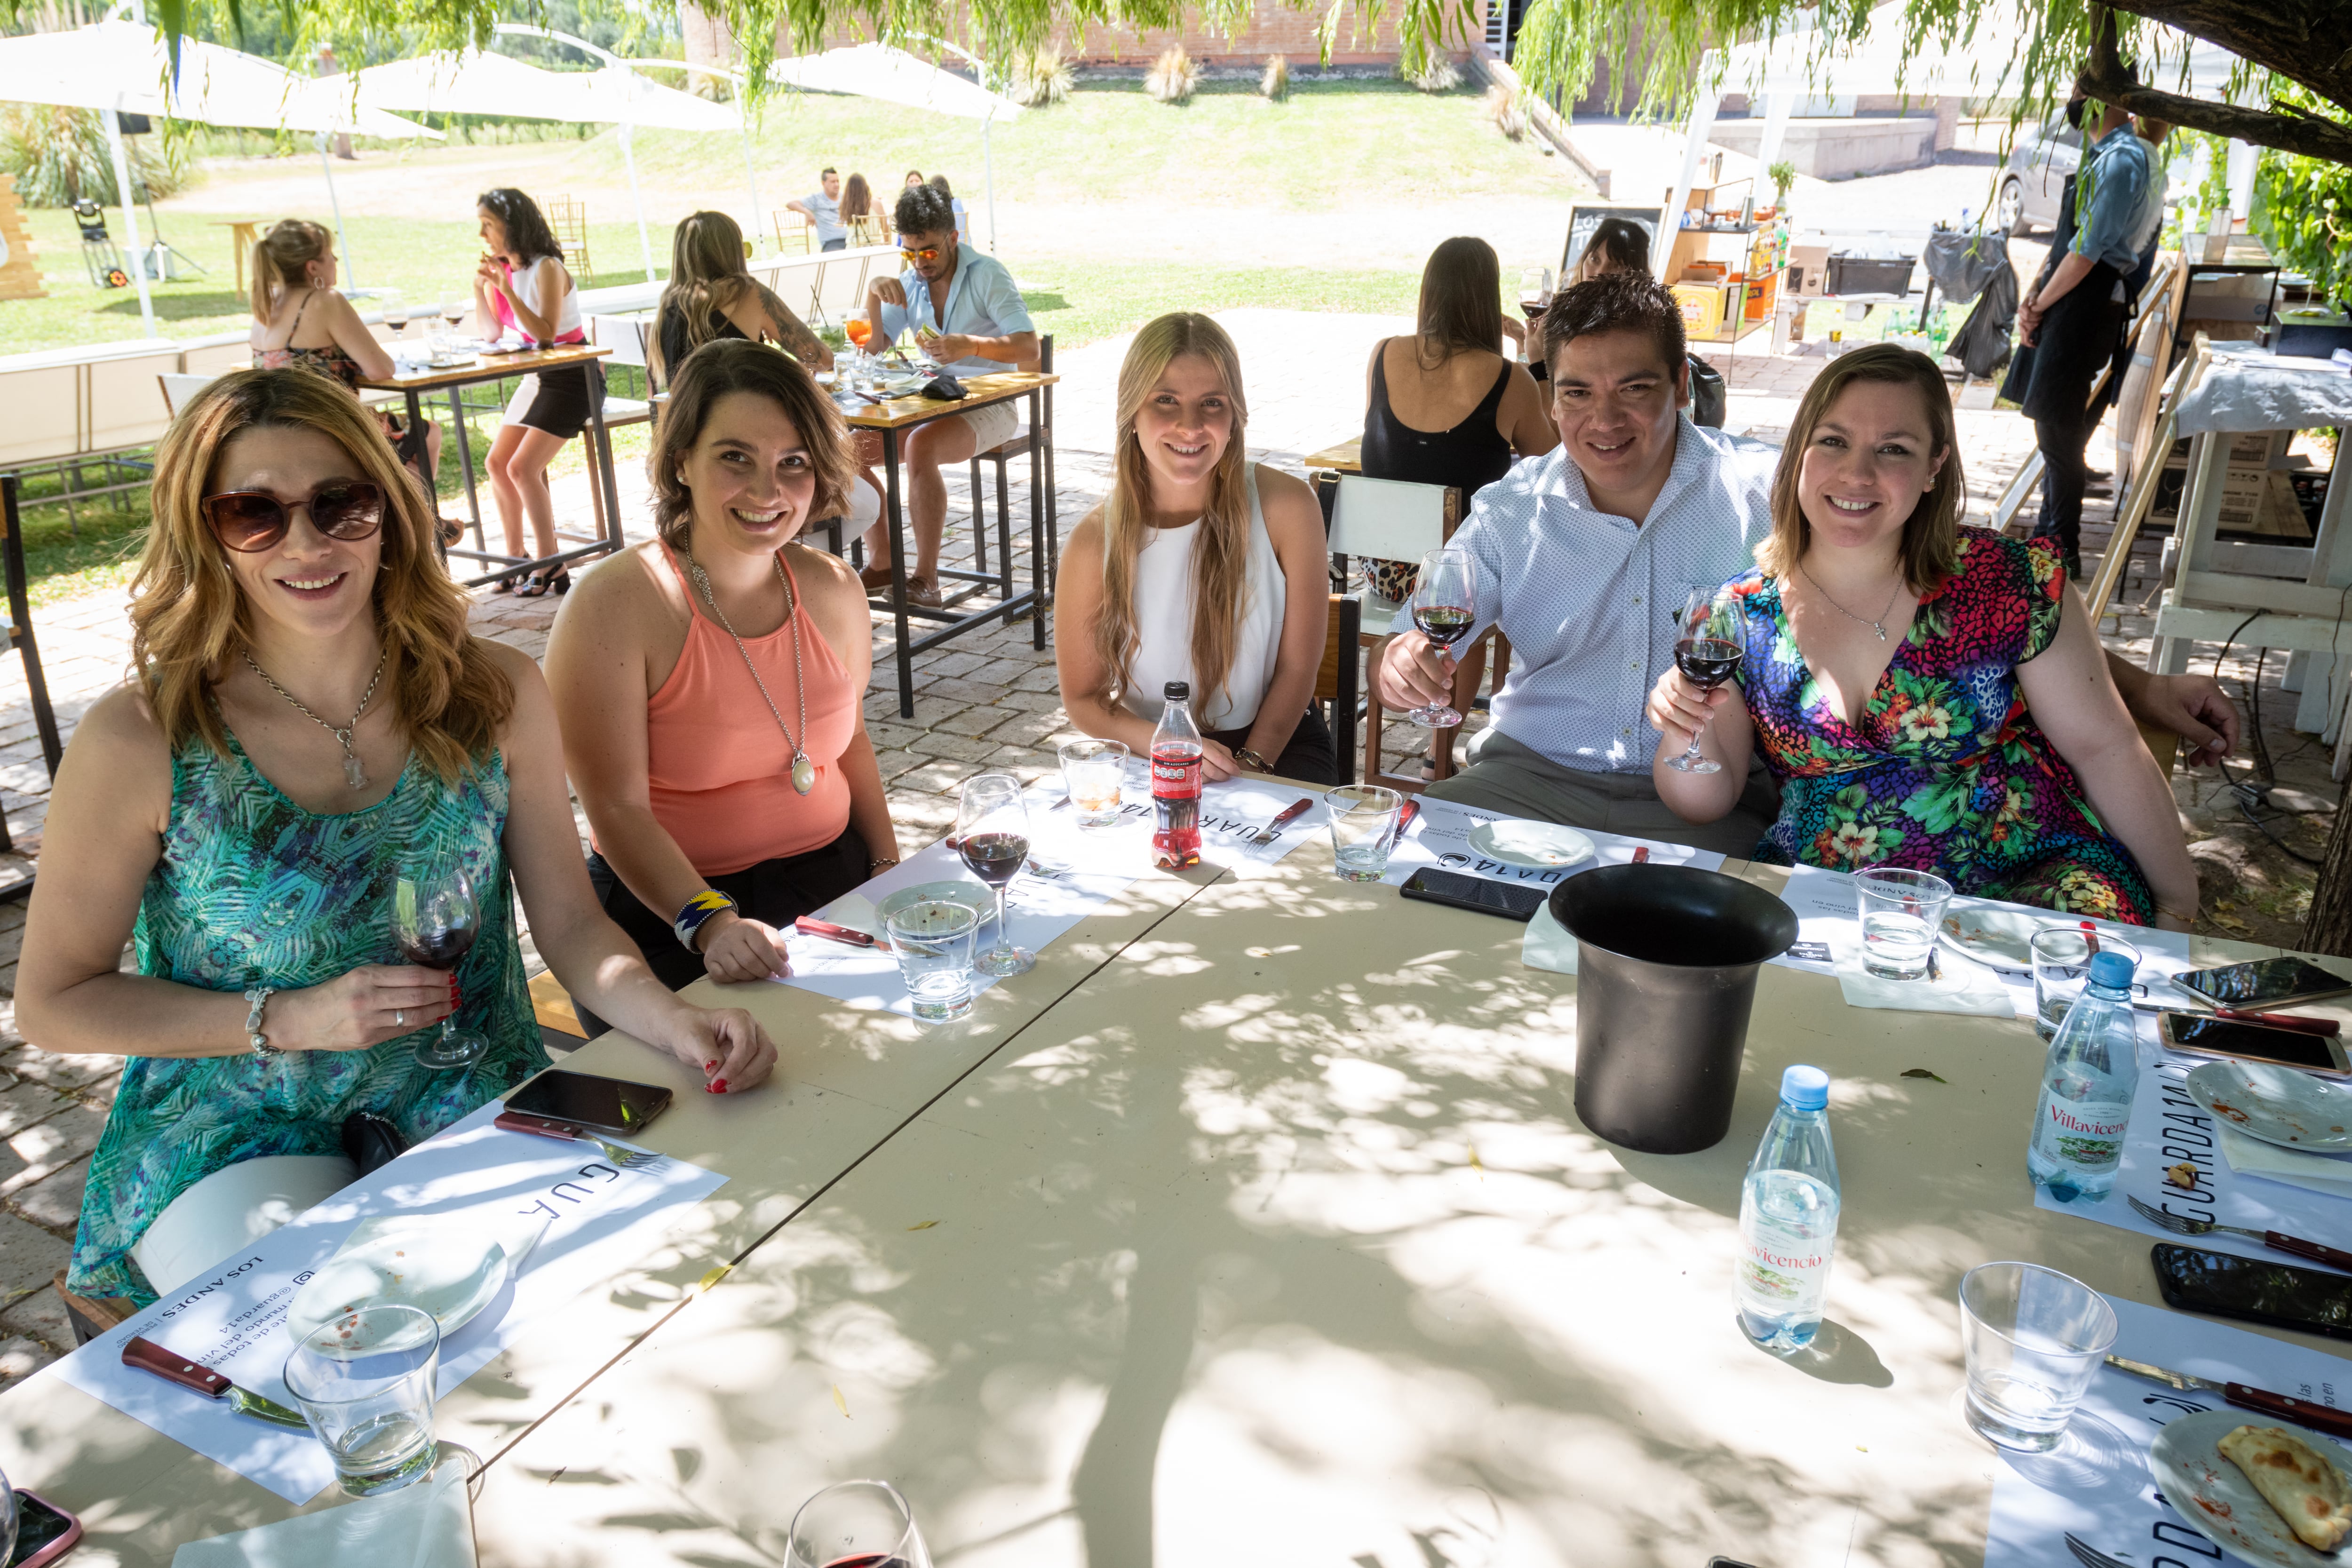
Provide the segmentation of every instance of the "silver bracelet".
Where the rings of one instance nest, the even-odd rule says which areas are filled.
[[[247,990],[243,994],[250,1005],[245,1027],[248,1044],[253,1054],[261,1057],[272,1057],[283,1054],[280,1048],[270,1044],[262,1031],[265,1007],[275,988],[266,986]]]

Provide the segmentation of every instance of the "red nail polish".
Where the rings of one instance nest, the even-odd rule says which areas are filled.
[[[714,1079],[709,1087],[712,1092],[725,1094],[728,1090],[728,1082],[723,1079]]]

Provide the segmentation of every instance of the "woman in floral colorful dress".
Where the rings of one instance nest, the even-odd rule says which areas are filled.
[[[1654,689],[1649,715],[1664,734],[1653,771],[1662,798],[1688,821],[1715,821],[1736,803],[1757,743],[1782,791],[1781,810],[1754,858],[1843,870],[1889,865],[1934,871],[1963,893],[2133,923],[2189,929],[2199,894],[2171,795],[2109,678],[2093,626],[2053,553],[1958,523],[1964,491],[1948,392],[1932,360],[1895,345],[1872,345],[1841,357],[1817,378],[1799,408],[1773,489],[1774,534],[1759,552],[1759,568],[1725,586],[1707,628],[1743,648],[1734,684],[1706,694],[1672,670]],[[1720,773],[1683,772],[1669,765],[1696,729]]]

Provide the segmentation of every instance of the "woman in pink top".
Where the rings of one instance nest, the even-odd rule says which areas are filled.
[[[546,656],[572,781],[592,826],[591,877],[608,914],[635,940],[656,973],[675,989],[705,973],[721,981],[751,981],[787,973],[782,929],[898,861],[897,843],[861,705],[872,666],[867,602],[855,572],[838,558],[792,542],[810,520],[836,514],[852,471],[845,430],[832,404],[794,360],[764,343],[722,339],[704,345],[677,367],[648,463],[658,535],[588,573],[556,620]]]

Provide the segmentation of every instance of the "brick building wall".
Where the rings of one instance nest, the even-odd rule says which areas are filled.
[[[1147,65],[1171,43],[1181,42],[1190,55],[1209,64],[1258,66],[1274,54],[1285,55],[1295,66],[1311,66],[1320,58],[1318,28],[1323,8],[1294,9],[1275,0],[1257,0],[1247,24],[1228,37],[1190,19],[1182,28],[1142,31],[1107,26],[1076,27],[1066,23],[1056,26],[1049,41],[1076,62],[1090,65]],[[1333,65],[1393,65],[1399,55],[1393,3],[1375,27],[1352,15],[1343,17],[1335,38],[1331,60]],[[845,27],[826,39],[829,47],[867,41],[863,29]],[[1470,52],[1472,38],[1448,38],[1448,52],[1458,58]],[[957,43],[971,48],[972,43],[960,29],[948,35]],[[788,40],[779,40],[779,53],[791,52]]]

